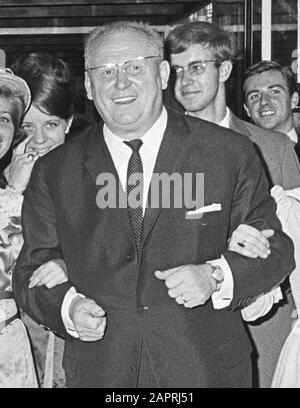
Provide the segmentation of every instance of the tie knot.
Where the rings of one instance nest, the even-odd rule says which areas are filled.
[[[134,139],[129,141],[123,142],[130,147],[133,151],[138,152],[143,143],[142,140],[138,139]]]

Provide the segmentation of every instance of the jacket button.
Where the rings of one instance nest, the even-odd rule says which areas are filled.
[[[133,253],[130,253],[126,255],[126,260],[129,262],[133,261],[135,256]]]
[[[146,306],[142,305],[138,307],[138,311],[141,312],[143,312],[149,309],[149,306]]]

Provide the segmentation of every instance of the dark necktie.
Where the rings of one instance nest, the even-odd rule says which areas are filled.
[[[140,139],[135,139],[124,143],[132,149],[132,153],[129,160],[128,164],[127,175],[127,203],[129,215],[133,229],[135,242],[138,254],[140,253],[141,240],[143,224],[143,166],[140,155],[139,150],[143,143]]]

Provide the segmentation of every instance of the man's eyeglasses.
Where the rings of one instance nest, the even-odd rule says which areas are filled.
[[[87,68],[87,71],[97,70],[97,75],[99,75],[101,79],[106,80],[112,79],[116,77],[119,69],[121,68],[124,73],[129,76],[136,76],[140,75],[144,73],[146,64],[146,60],[154,58],[160,58],[160,56],[139,56],[131,60],[125,61],[121,63],[117,64],[110,63],[102,65]]]
[[[186,66],[187,67],[173,66],[172,68],[175,72],[177,77],[180,78],[183,76],[184,71],[188,71],[188,73],[192,76],[198,76],[204,73],[206,68],[207,63],[215,63],[218,61],[216,60],[200,60],[191,63]]]

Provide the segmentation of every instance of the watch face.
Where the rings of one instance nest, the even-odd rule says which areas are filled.
[[[213,268],[215,269],[214,270],[212,274],[213,278],[219,283],[222,283],[224,280],[224,274],[221,268],[217,266]]]

